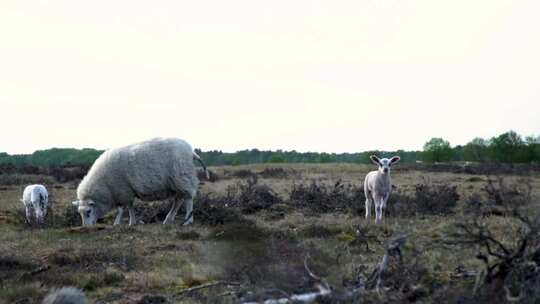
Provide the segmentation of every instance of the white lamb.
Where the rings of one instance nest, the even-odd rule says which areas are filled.
[[[372,162],[378,166],[378,170],[369,172],[366,176],[364,183],[364,191],[366,198],[365,204],[366,212],[366,219],[370,219],[370,211],[372,202],[375,202],[376,223],[380,222],[382,218],[382,214],[392,190],[392,186],[391,182],[390,173],[391,166],[400,160],[400,156],[393,156],[390,160],[386,158],[380,159],[376,156],[372,155],[370,158]]]
[[[173,205],[163,223],[172,223],[183,201],[186,205],[185,224],[190,224],[194,221],[192,216],[193,202],[199,184],[193,160],[198,160],[202,165],[208,177],[208,172],[199,156],[194,153],[190,145],[183,140],[174,138],[156,138],[147,141],[106,151],[97,159],[78,187],[77,192],[78,200],[73,202],[81,215],[83,226],[95,225],[98,218],[102,218],[108,211],[114,208],[120,208],[114,224],[119,224],[122,216],[123,206],[127,207],[129,214],[129,225],[135,225],[136,219],[133,203],[134,199],[138,198],[144,201],[173,200]]]
[[[43,223],[45,219],[47,213],[48,205],[48,193],[46,188],[42,185],[38,184],[30,185],[24,188],[23,195],[21,201],[24,205],[26,210],[26,218],[28,222],[32,222],[34,218],[37,223]]]

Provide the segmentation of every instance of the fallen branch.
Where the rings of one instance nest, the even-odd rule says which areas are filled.
[[[280,304],[300,302],[305,303],[310,303],[318,299],[319,297],[329,295],[332,291],[325,286],[319,284],[314,285],[318,288],[318,291],[304,293],[302,294],[293,294],[290,296],[285,298],[271,299],[264,300],[263,302],[255,301],[257,302],[243,302],[243,304]]]
[[[221,285],[234,286],[240,286],[241,284],[237,282],[217,281],[213,282],[211,282],[195,286],[181,290],[176,294],[179,295],[202,289]]]

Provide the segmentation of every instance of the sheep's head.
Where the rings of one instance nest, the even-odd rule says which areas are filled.
[[[370,156],[370,158],[373,163],[374,164],[378,166],[378,169],[380,173],[385,174],[389,174],[390,172],[391,166],[396,163],[400,160],[400,156],[395,156],[390,159],[384,158],[381,159],[374,155]]]
[[[92,200],[78,200],[71,203],[77,207],[79,212],[81,216],[83,226],[91,226],[96,225],[97,219],[101,217],[101,213],[96,203]]]

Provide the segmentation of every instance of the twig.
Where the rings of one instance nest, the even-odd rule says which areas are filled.
[[[179,295],[202,289],[221,285],[234,286],[240,286],[241,284],[237,282],[217,281],[213,282],[211,282],[195,286],[181,290],[176,294]]]
[[[23,273],[20,277],[19,279],[27,278],[38,274],[49,270],[52,267],[49,265],[44,265],[29,272]]]

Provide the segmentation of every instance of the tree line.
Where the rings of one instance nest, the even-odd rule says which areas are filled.
[[[442,138],[433,138],[426,142],[422,151],[407,151],[403,150],[391,151],[381,151],[377,150],[354,153],[328,153],[285,151],[279,150],[273,151],[253,149],[249,150],[243,150],[231,153],[217,150],[207,151],[196,150],[209,166],[232,165],[266,163],[370,163],[369,156],[374,154],[384,157],[399,155],[402,162],[413,163],[417,161],[434,162],[462,161],[481,162],[518,163],[540,162],[540,136],[528,136],[524,138],[512,130],[490,139],[476,138],[465,145],[459,145],[452,147],[448,141]],[[61,148],[53,148],[45,150],[40,150],[31,154],[11,155],[4,153],[0,153],[0,165],[23,166],[90,166],[103,151],[89,148],[83,149]]]

